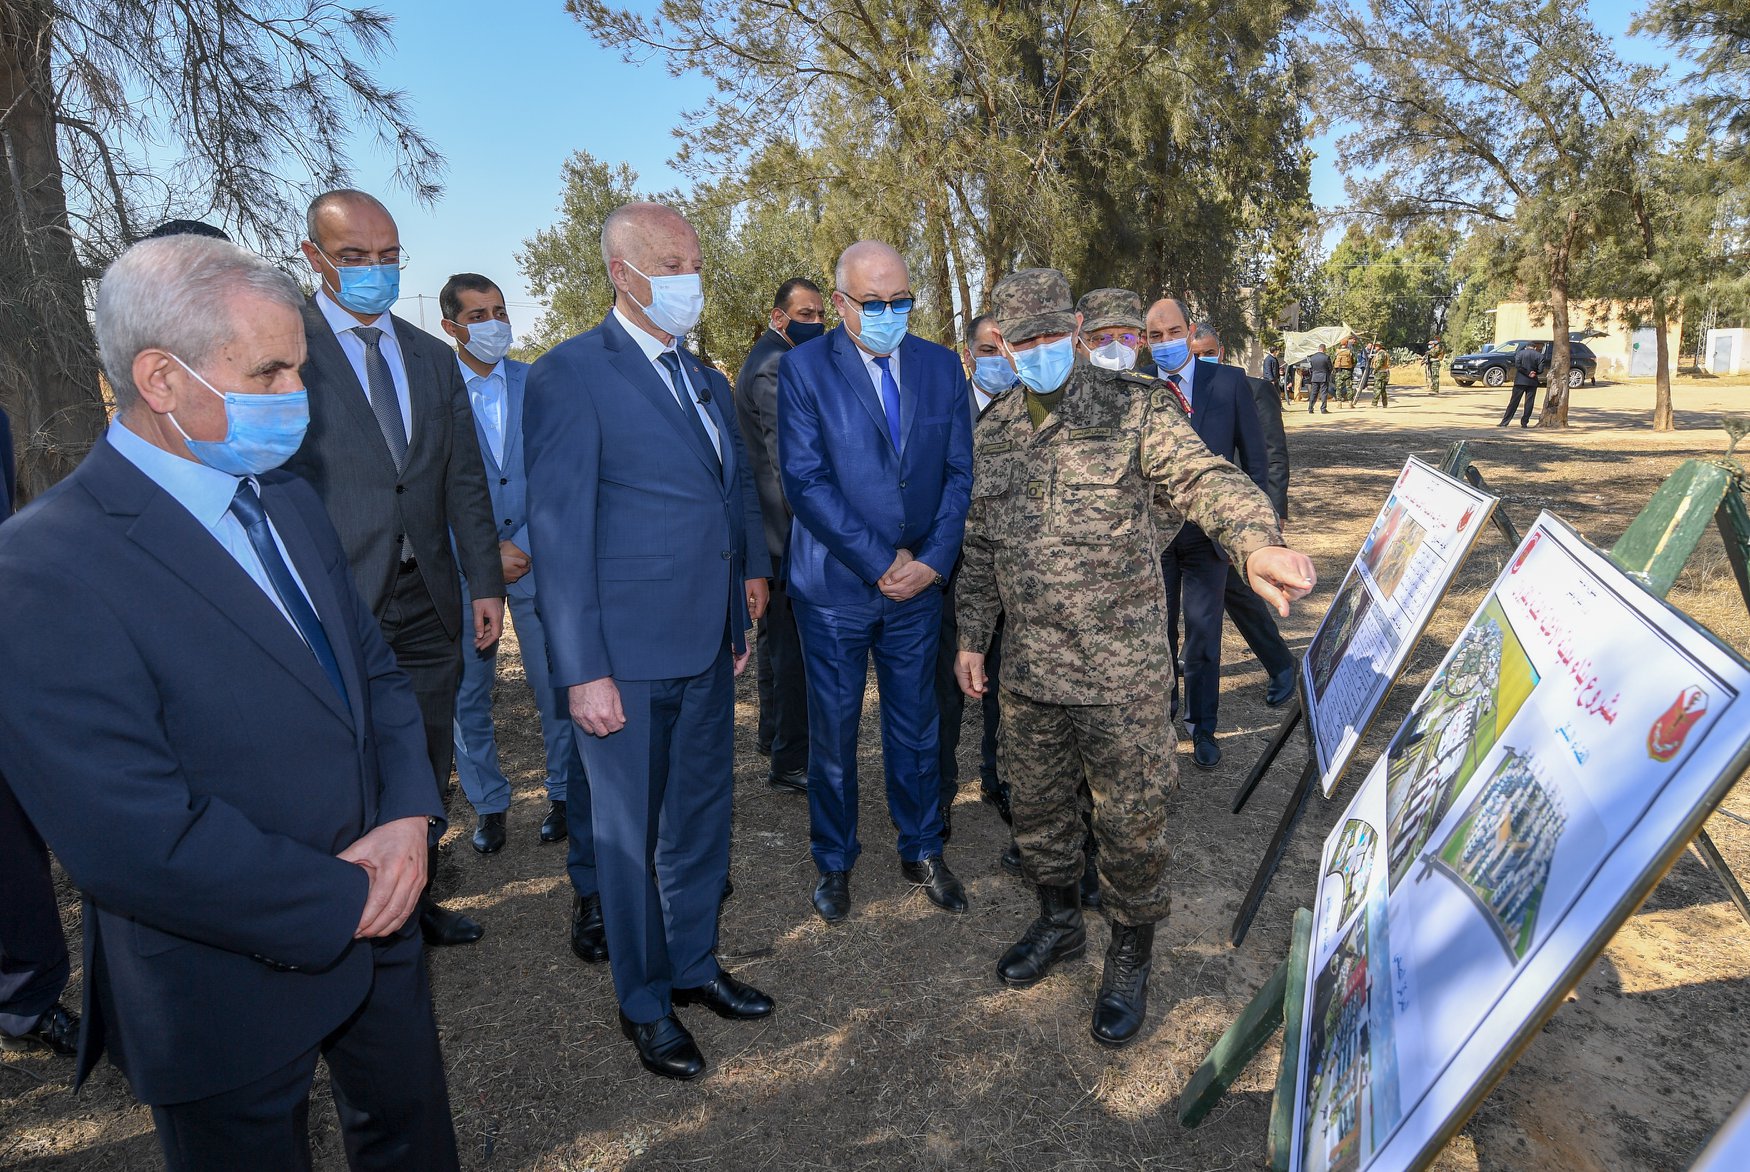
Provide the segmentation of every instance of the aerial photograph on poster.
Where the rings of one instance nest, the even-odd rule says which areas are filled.
[[[1322,698],[1338,664],[1344,657],[1360,621],[1372,604],[1372,599],[1358,571],[1352,568],[1337,592],[1327,613],[1306,653],[1311,669],[1314,698]]]
[[[1327,863],[1325,873],[1340,882],[1341,902],[1338,920],[1346,919],[1360,904],[1371,877],[1377,834],[1373,826],[1360,818],[1350,818],[1345,822],[1334,853]]]
[[[1312,999],[1307,1003],[1305,1016],[1310,1025],[1306,1078],[1300,1084],[1303,1099],[1305,1168],[1312,1172],[1341,1172],[1358,1167],[1362,1152],[1362,1137],[1372,1121],[1368,1090],[1371,1056],[1367,920],[1359,917],[1314,980]]]
[[[1412,560],[1426,539],[1427,530],[1412,517],[1406,504],[1395,495],[1388,500],[1382,519],[1370,533],[1363,546],[1361,560],[1368,570],[1380,595],[1388,600],[1394,596]]]

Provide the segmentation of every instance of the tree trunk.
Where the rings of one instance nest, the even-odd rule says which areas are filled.
[[[1655,431],[1675,431],[1674,413],[1671,392],[1669,364],[1668,319],[1667,305],[1663,297],[1655,296],[1653,300],[1653,321],[1656,333],[1655,348],[1657,366],[1655,376],[1655,402],[1653,424]]]
[[[0,405],[12,419],[18,444],[18,482],[21,502],[39,494],[70,472],[96,440],[106,422],[98,373],[97,351],[86,308],[83,266],[76,251],[68,219],[54,120],[49,35],[53,6],[45,0],[9,0],[0,7],[0,174],[0,319],[5,321],[9,342],[0,355]]]
[[[1570,349],[1568,299],[1568,288],[1573,244],[1579,228],[1580,212],[1576,209],[1570,211],[1564,233],[1551,258],[1550,280],[1550,302],[1553,345],[1544,407],[1539,419],[1539,427],[1565,428],[1568,424]]]

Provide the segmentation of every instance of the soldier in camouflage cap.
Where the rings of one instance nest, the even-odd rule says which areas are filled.
[[[1013,988],[1036,984],[1058,962],[1086,949],[1077,885],[1084,865],[1077,791],[1084,780],[1091,795],[1103,902],[1113,929],[1092,1021],[1093,1037],[1107,1045],[1133,1040],[1143,1023],[1155,925],[1169,910],[1165,804],[1177,781],[1176,742],[1168,714],[1173,678],[1159,574],[1160,551],[1186,518],[1196,522],[1243,567],[1253,588],[1282,612],[1316,580],[1310,559],[1283,546],[1274,510],[1248,478],[1204,446],[1168,385],[1132,371],[1112,371],[1073,360],[1080,321],[1062,273],[1033,268],[1002,279],[991,295],[999,339],[1026,390],[999,399],[980,418],[974,436],[974,479],[956,598],[960,628],[956,671],[966,694],[981,698],[988,687],[983,660],[998,612],[1005,614],[999,755],[1011,788],[1013,824],[1026,875],[1038,886],[1041,914],[999,961],[998,976]]]
[[[1094,365],[1110,370],[1128,370],[1134,368],[1144,337],[1144,326],[1140,296],[1130,290],[1109,288],[1086,292],[1075,307],[1082,319],[1078,349]]]

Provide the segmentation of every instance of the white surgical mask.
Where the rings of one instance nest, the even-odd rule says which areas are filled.
[[[647,305],[639,304],[651,322],[665,332],[677,337],[687,334],[700,320],[704,305],[701,276],[697,274],[682,274],[653,277],[643,273],[628,261],[623,261],[630,270],[647,279],[651,286],[651,303]]]
[[[469,337],[464,347],[475,359],[488,364],[495,364],[506,355],[513,342],[513,332],[509,323],[495,319],[488,319],[466,325]]]
[[[1089,358],[1090,362],[1097,367],[1113,371],[1122,371],[1134,368],[1137,356],[1136,351],[1119,340],[1113,339],[1104,345],[1090,351]]]

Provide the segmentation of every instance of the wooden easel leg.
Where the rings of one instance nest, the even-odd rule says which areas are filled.
[[[1288,841],[1310,794],[1318,774],[1316,758],[1309,758],[1297,782],[1264,857],[1244,898],[1230,934],[1231,944],[1236,947],[1243,941],[1286,851]]]
[[[1303,716],[1304,707],[1297,687],[1294,705],[1233,798],[1231,812],[1237,814],[1242,810],[1286,743],[1289,737]]]
[[[1293,924],[1284,998],[1284,1035],[1281,1060],[1272,1106],[1269,1135],[1268,1156],[1273,1172],[1288,1172],[1292,1147],[1292,1130],[1298,1082],[1304,1009],[1304,995],[1313,925],[1311,911],[1302,907],[1296,911]]]
[[[1715,874],[1725,888],[1731,900],[1747,923],[1750,924],[1750,900],[1709,834],[1703,828],[1691,843],[1701,858]]]
[[[1497,503],[1491,515],[1491,520],[1511,549],[1516,549],[1523,539],[1499,500],[1499,495],[1489,488],[1481,475],[1472,464],[1464,467],[1464,477],[1473,487],[1497,497]]]

